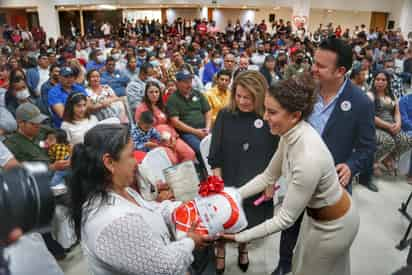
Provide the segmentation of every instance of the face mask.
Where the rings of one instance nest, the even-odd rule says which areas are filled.
[[[213,59],[213,62],[218,65],[219,65],[223,62],[222,61],[220,58],[217,58]]]
[[[159,53],[159,58],[163,58],[162,59],[166,57],[167,56],[163,53],[161,53],[160,55]]]
[[[146,79],[145,83],[146,82],[156,82],[156,79],[154,77],[150,76]]]
[[[104,55],[101,55],[97,56],[97,61],[100,63],[104,63],[106,59],[105,59]]]
[[[385,69],[389,74],[393,74],[395,72],[394,68],[387,68]]]
[[[16,98],[19,100],[23,100],[28,98],[29,96],[30,98],[30,94],[28,89],[27,88],[21,91],[17,92],[16,93]]]
[[[138,59],[142,61],[145,61],[147,57],[145,56],[141,57],[143,56],[138,56]]]
[[[149,52],[153,51],[153,47],[151,46],[149,47],[147,47],[145,48],[147,52]]]
[[[115,59],[117,62],[120,58],[120,54],[118,53],[116,53],[112,55],[113,59]]]
[[[159,65],[159,61],[155,60],[152,60],[151,62],[150,60],[150,64],[154,67],[158,67],[160,64]]]

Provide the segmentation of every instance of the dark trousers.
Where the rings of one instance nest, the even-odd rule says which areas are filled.
[[[370,183],[372,178],[373,172],[374,158],[370,158],[367,163],[367,167],[359,174],[359,183],[362,184],[366,185]]]
[[[210,246],[203,249],[197,249],[193,251],[194,261],[191,265],[189,269],[190,275],[199,275],[203,274],[206,275],[210,274],[214,274],[215,270],[214,269],[215,265],[214,258],[215,260],[213,244]]]
[[[280,247],[280,255],[279,266],[284,267],[282,268],[287,269],[291,267],[293,255],[293,251],[296,245],[304,213],[296,220],[296,221],[294,225],[291,227],[281,232]]]

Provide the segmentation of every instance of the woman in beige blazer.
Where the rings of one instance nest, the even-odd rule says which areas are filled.
[[[288,189],[281,207],[274,217],[250,229],[234,235],[224,234],[223,238],[243,243],[275,233],[292,226],[301,213],[306,210],[292,264],[292,275],[350,275],[350,260],[349,251],[359,227],[359,216],[351,198],[339,183],[333,159],[327,147],[319,135],[305,120],[312,111],[316,97],[313,83],[306,77],[281,81],[270,89],[265,98],[265,119],[269,124],[272,134],[281,136],[278,149],[266,170],[239,189],[242,197],[246,198],[263,191],[267,187],[275,183],[282,174],[286,179]]]

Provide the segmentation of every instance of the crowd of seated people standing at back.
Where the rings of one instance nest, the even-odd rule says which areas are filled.
[[[270,24],[263,22],[229,23],[225,29],[219,29],[213,21],[199,20],[185,20],[179,18],[173,23],[142,20],[123,22],[117,26],[110,27],[86,26],[87,36],[72,35],[48,39],[40,33],[27,35],[17,28],[7,26],[3,34],[4,44],[0,46],[0,137],[19,161],[39,159],[48,163],[53,171],[65,171],[70,165],[70,161],[63,159],[50,162],[46,149],[40,147],[39,141],[46,138],[42,130],[61,129],[65,131],[68,142],[73,145],[83,142],[86,132],[97,124],[109,122],[129,125],[135,150],[147,152],[156,147],[164,148],[173,164],[196,159],[201,163],[200,141],[211,133],[218,114],[230,101],[232,85],[239,74],[248,70],[260,71],[269,87],[282,79],[292,78],[310,72],[316,47],[321,40],[329,36],[335,36],[345,40],[352,46],[354,60],[353,69],[346,77],[369,95],[375,106],[375,118],[378,149],[375,160],[375,172],[378,176],[384,171],[394,171],[400,155],[412,148],[412,100],[407,96],[405,87],[409,88],[412,72],[412,48],[409,41],[405,40],[400,31],[367,30],[359,27],[354,30],[342,30],[341,26],[320,26],[312,34],[301,26],[295,32],[290,23],[280,20]],[[41,112],[45,119],[32,121],[33,113]],[[17,150],[16,143],[23,141],[28,145]],[[412,181],[412,167],[409,174]]]

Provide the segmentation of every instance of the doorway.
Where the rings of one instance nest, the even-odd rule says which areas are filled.
[[[380,31],[384,31],[386,30],[388,15],[388,13],[382,12],[372,12],[371,17],[370,25],[370,29],[374,30],[378,29]]]

